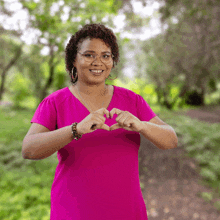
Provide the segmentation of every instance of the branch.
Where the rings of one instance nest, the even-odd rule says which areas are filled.
[[[3,70],[1,75],[3,76],[1,77],[4,77],[6,73],[16,62],[20,56],[22,51],[22,48],[24,44],[22,44],[18,49],[16,52],[16,54],[14,56],[6,66]]]

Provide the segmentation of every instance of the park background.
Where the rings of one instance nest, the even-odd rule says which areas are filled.
[[[50,208],[50,191],[57,162],[56,154],[43,160],[36,161],[23,159],[21,153],[22,141],[30,126],[30,121],[39,103],[48,95],[57,90],[70,85],[70,78],[65,69],[64,54],[65,47],[71,35],[84,25],[91,23],[102,23],[114,30],[117,36],[120,49],[120,62],[112,71],[110,79],[105,83],[130,89],[144,98],[159,117],[174,128],[178,136],[179,141],[177,149],[163,150],[157,148],[142,138],[139,155],[140,183],[146,204],[149,220],[202,219],[216,220],[220,219],[220,137],[219,133],[220,127],[220,63],[219,59],[220,51],[220,2],[216,0],[142,0],[138,1],[128,0],[86,0],[0,0],[0,7],[0,160],[0,219],[9,220],[49,220]],[[202,113],[206,113],[204,117],[195,117]],[[197,115],[192,116],[189,112],[193,112]]]

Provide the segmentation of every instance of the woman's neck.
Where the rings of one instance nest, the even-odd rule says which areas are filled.
[[[80,83],[76,82],[78,83],[74,85],[74,87],[77,91],[78,92],[82,95],[88,96],[95,97],[105,96],[108,92],[109,88],[109,85],[104,84],[98,85],[100,86],[95,85],[87,86],[89,85],[84,85]]]

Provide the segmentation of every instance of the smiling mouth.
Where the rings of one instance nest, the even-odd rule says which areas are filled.
[[[90,70],[90,72],[99,74],[103,72],[105,70]]]

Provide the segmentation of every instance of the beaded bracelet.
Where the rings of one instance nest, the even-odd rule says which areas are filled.
[[[71,127],[72,129],[73,139],[77,140],[83,136],[79,134],[78,135],[76,128],[76,127],[78,123],[76,122],[74,123],[73,123]]]

